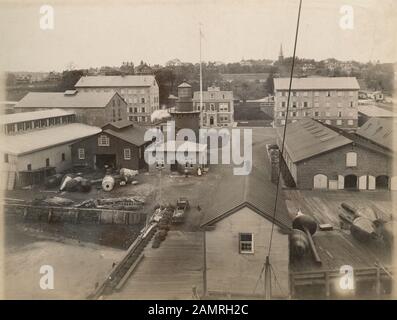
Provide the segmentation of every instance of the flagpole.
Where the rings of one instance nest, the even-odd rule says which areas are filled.
[[[202,127],[203,123],[202,111],[203,105],[203,97],[202,78],[202,39],[201,22],[199,25],[199,44],[200,48],[199,49],[200,55],[199,60],[200,58],[200,124]]]

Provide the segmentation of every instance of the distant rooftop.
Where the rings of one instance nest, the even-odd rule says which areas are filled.
[[[21,99],[15,107],[16,108],[104,108],[117,93],[111,92],[86,92],[80,91],[74,94],[59,92],[30,92]]]
[[[67,111],[60,109],[51,109],[49,110],[44,110],[28,112],[22,112],[11,114],[1,115],[0,118],[0,124],[8,124],[22,122],[27,121],[31,121],[40,119],[44,119],[54,117],[73,115],[75,114],[75,113],[71,111]]]
[[[309,78],[293,78],[292,83],[292,90],[335,90],[339,89],[344,90],[359,90],[360,88],[358,81],[355,77],[311,77]],[[275,90],[288,90],[289,88],[290,78],[274,78],[274,86]]]
[[[151,75],[126,75],[124,76],[84,76],[79,79],[75,86],[76,88],[91,87],[146,87],[154,85],[155,81],[155,76]]]
[[[358,112],[363,114],[369,117],[388,118],[392,118],[397,117],[397,114],[391,111],[381,108],[380,108],[375,105],[359,105],[358,108]]]
[[[79,123],[74,123],[48,128],[11,136],[7,136],[0,145],[0,150],[5,153],[17,155],[27,154],[36,151],[45,149],[50,147],[67,143],[71,143],[78,139],[84,138],[101,132],[100,128]]]

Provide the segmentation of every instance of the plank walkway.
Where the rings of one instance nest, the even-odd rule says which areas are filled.
[[[162,242],[159,248],[153,249],[150,242],[143,253],[144,257],[134,272],[128,280],[120,292],[116,292],[105,298],[109,299],[192,299],[192,289],[195,285],[199,292],[202,292],[203,282],[203,236],[202,232],[193,232],[169,231],[166,240]]]

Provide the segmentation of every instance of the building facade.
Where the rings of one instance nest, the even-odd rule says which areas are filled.
[[[147,166],[144,159],[144,153],[146,146],[150,143],[144,141],[145,129],[135,126],[131,121],[117,121],[119,122],[110,123],[102,127],[101,132],[76,142],[71,146],[72,162],[74,167],[88,167],[96,169],[103,169],[107,166],[116,169],[125,168],[135,170],[146,170]]]
[[[356,134],[352,134],[342,130],[336,130],[331,127],[311,119],[306,119],[287,125],[284,153],[281,160],[280,167],[288,185],[303,189],[325,189],[334,190],[343,189],[356,190],[397,189],[397,177],[393,177],[393,155],[391,151]],[[283,129],[279,127],[277,143],[281,149]]]
[[[358,95],[359,85],[355,77],[342,77],[328,78],[324,77],[322,78],[293,78],[291,92],[288,119],[288,123],[307,118],[312,118],[337,127],[352,130],[357,129],[358,116],[357,112],[358,102]],[[274,78],[275,101],[274,112],[274,127],[283,126],[286,120],[287,104],[290,78]]]
[[[234,121],[234,106],[233,91],[221,91],[219,87],[208,87],[208,91],[203,91],[203,104],[204,105],[200,106],[200,92],[194,92],[193,99],[195,110],[200,111],[200,125],[204,127],[229,127],[233,125]]]
[[[71,144],[77,140],[91,136],[99,132],[100,128],[79,123],[75,123],[76,115],[73,113],[58,109],[52,110],[19,113],[2,116],[1,121],[2,131],[1,135],[2,141],[0,145],[1,163],[1,188],[10,190],[16,187],[43,183],[47,176],[72,168]]]
[[[150,123],[150,116],[152,112],[159,109],[159,88],[156,80],[153,75],[127,75],[123,76],[82,76],[75,86],[79,90],[85,92],[116,92],[123,97],[127,105],[126,109],[128,120],[136,122]]]
[[[23,112],[43,110],[49,110],[57,108],[74,113],[78,122],[100,127],[107,123],[127,119],[127,105],[123,98],[118,93],[110,92],[79,92],[76,90],[68,90],[64,92],[30,92],[14,106],[15,112]]]

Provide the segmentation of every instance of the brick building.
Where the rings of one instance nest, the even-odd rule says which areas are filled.
[[[200,109],[200,92],[194,92],[193,99],[195,110],[200,111],[200,125],[206,127],[219,127],[232,126],[234,122],[234,106],[233,91],[221,91],[219,87],[208,87],[208,91],[203,91],[203,105]]]
[[[77,121],[83,123],[100,127],[109,122],[126,119],[127,115],[126,111],[127,105],[123,98],[118,93],[112,92],[80,92],[76,90],[68,90],[64,92],[30,92],[15,105],[14,110],[17,112],[36,111],[41,110],[47,110],[56,108],[75,113]]]
[[[288,118],[288,122],[294,122],[301,119],[312,118],[337,127],[352,130],[357,129],[358,116],[357,114],[359,85],[355,77],[336,77],[332,78],[326,77],[319,77],[315,78],[293,78],[292,85]],[[274,124],[276,127],[284,125],[285,121],[289,86],[290,78],[274,78],[275,103],[274,116],[275,119]]]
[[[312,119],[305,119],[287,125],[284,153],[280,165],[286,183],[301,189],[329,189],[333,190],[342,189],[370,190],[381,189],[397,189],[397,177],[393,177],[393,154],[391,150],[374,142],[372,138],[367,139],[360,135],[352,133],[326,125]],[[277,128],[277,143],[281,151],[283,127]]]
[[[149,123],[152,112],[159,109],[159,88],[154,76],[152,75],[127,75],[123,76],[82,76],[75,86],[79,91],[88,92],[112,92],[120,94],[123,97],[127,104],[127,114],[130,121]]]
[[[128,120],[109,123],[102,127],[102,130],[95,135],[79,141],[73,144],[71,148],[73,165],[77,167],[89,167],[97,169],[103,169],[106,165],[117,169],[126,168],[136,170],[146,170],[147,166],[144,159],[144,151],[149,142],[144,141],[145,128],[138,127]]]

